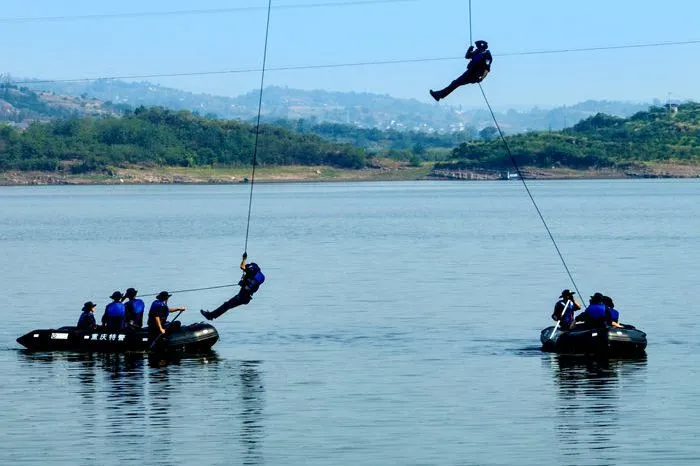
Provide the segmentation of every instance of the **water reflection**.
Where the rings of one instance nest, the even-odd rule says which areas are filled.
[[[259,361],[228,361],[220,359],[216,353],[165,359],[142,354],[40,353],[20,351],[25,366],[30,367],[34,385],[49,391],[53,382],[53,399],[47,400],[55,416],[70,419],[75,427],[51,435],[57,451],[64,447],[66,456],[75,438],[84,441],[89,452],[84,454],[83,464],[117,464],[121,461],[161,465],[190,464],[204,459],[211,464],[234,464],[259,465],[264,463],[262,444],[264,437],[264,386]],[[61,390],[55,390],[56,380],[60,380]],[[213,400],[212,392],[221,398]]]
[[[618,407],[625,394],[622,388],[628,379],[646,368],[646,356],[633,359],[595,359],[558,355],[546,355],[543,360],[551,368],[553,376],[558,388],[558,402],[555,412],[558,450],[573,464],[582,464],[591,459],[591,451],[595,451],[595,460],[604,464],[610,464],[617,461],[618,447],[616,443],[616,435],[619,430],[620,413]]]

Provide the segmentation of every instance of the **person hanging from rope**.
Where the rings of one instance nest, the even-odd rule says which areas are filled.
[[[200,310],[201,314],[208,320],[216,319],[229,310],[235,307],[248,304],[251,300],[253,295],[264,281],[265,277],[259,266],[255,263],[246,264],[247,257],[247,253],[243,252],[240,268],[244,273],[238,284],[241,288],[238,294],[237,294],[214,310],[210,311]]]
[[[488,49],[488,43],[482,39],[475,42],[476,48],[471,44],[466,53],[465,58],[470,60],[467,66],[467,70],[460,76],[443,89],[436,91],[430,90],[430,95],[437,101],[446,97],[456,89],[462,85],[480,83],[487,75],[491,70],[492,57],[491,53]]]

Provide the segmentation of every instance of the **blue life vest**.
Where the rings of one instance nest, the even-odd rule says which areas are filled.
[[[586,308],[585,312],[589,318],[594,319],[605,319],[606,315],[606,306],[601,303],[599,304],[591,304]]]
[[[246,266],[246,275],[243,281],[245,286],[249,289],[250,293],[254,293],[258,290],[260,285],[265,281],[265,276],[262,272],[259,266],[255,263],[251,263]]]
[[[124,321],[125,311],[124,304],[117,301],[115,301],[107,305],[102,321],[106,325],[108,330],[112,331],[114,330],[118,330],[124,327]]]
[[[143,315],[145,307],[144,302],[140,299],[136,298],[129,301],[125,304],[125,318],[128,323],[134,325],[138,327],[142,327],[143,323]]]
[[[123,303],[115,301],[107,305],[106,310],[106,315],[111,318],[112,317],[116,318],[117,317],[124,317],[125,313],[125,308]]]
[[[619,311],[615,310],[614,308],[610,308],[609,311],[611,316],[611,320],[614,322],[619,322]]]
[[[574,320],[574,304],[570,301],[569,304],[563,312],[560,321],[560,323],[563,327],[568,328]],[[562,306],[566,305],[566,301],[561,300]]]

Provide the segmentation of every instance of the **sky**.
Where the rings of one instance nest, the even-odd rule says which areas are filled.
[[[700,100],[700,2],[692,0],[641,1],[637,0],[577,1],[553,0],[471,0],[460,0],[272,0],[264,84],[311,90],[375,93],[432,102],[427,90],[443,87],[465,70],[464,54],[471,38],[488,40],[494,59],[492,71],[482,85],[490,103],[496,107],[519,107],[571,105],[588,99],[648,102],[657,99]],[[137,79],[193,92],[235,96],[260,88],[268,8],[268,0],[129,0],[95,2],[84,0],[25,0],[21,2],[0,1],[0,72],[15,78],[68,79],[185,74]],[[477,86],[462,87],[442,103],[478,108],[484,101]],[[552,53],[533,52],[695,41],[690,44]]]

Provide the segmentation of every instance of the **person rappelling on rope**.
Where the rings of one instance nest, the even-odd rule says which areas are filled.
[[[265,281],[265,277],[259,266],[255,263],[246,264],[247,257],[247,253],[243,252],[240,268],[244,273],[238,284],[241,288],[239,293],[212,311],[200,310],[201,314],[208,320],[216,319],[229,310],[235,307],[248,304],[251,300],[253,295],[259,288],[261,284]]]
[[[488,43],[482,39],[475,42],[476,48],[471,44],[466,53],[465,58],[470,60],[467,66],[467,70],[460,76],[443,89],[436,91],[430,90],[430,95],[437,101],[446,97],[456,89],[462,85],[480,83],[487,75],[490,71],[492,61],[492,57],[491,53],[488,49]]]

